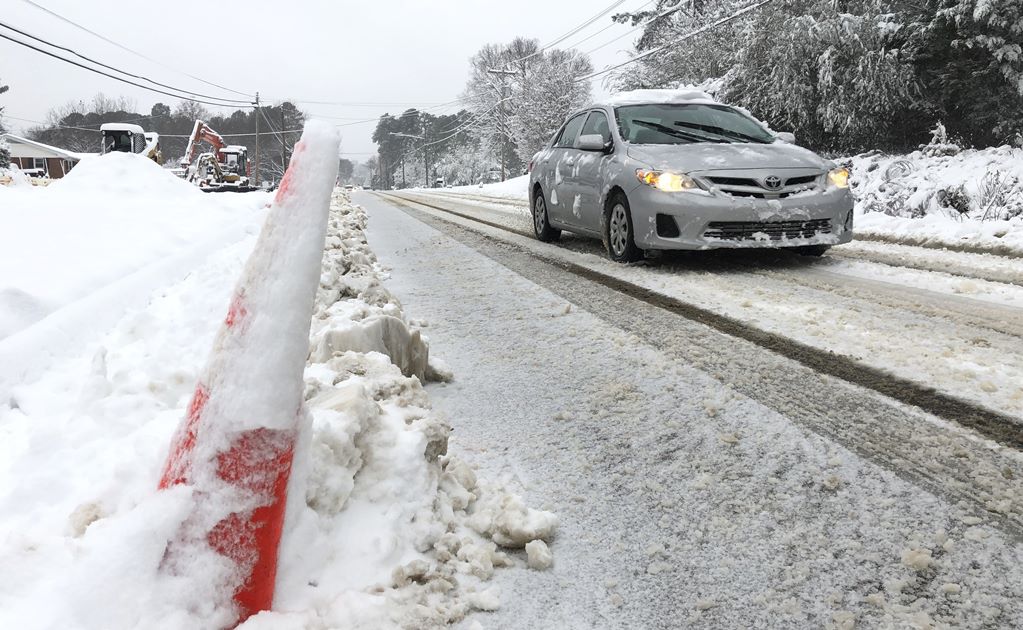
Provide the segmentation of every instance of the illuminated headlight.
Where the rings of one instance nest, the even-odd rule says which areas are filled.
[[[656,171],[641,169],[637,169],[636,173],[637,179],[641,182],[666,192],[678,192],[696,189],[699,187],[694,180],[685,174],[671,171]]]
[[[831,184],[839,188],[848,188],[849,176],[849,171],[845,168],[836,168],[828,172],[828,179]]]

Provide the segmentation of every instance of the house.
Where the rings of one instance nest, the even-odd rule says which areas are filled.
[[[68,173],[81,158],[94,154],[72,152],[11,134],[4,134],[10,148],[11,162],[24,171],[34,171],[35,176],[57,179],[62,177]]]

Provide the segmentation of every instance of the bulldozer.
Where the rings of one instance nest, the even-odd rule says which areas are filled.
[[[201,120],[196,120],[184,154],[179,163],[186,173],[185,178],[205,191],[214,192],[251,190],[250,183],[250,166],[247,154],[247,147],[239,145],[227,145],[222,136]],[[204,142],[212,146],[213,152],[199,153],[199,147]]]
[[[160,146],[159,134],[152,132],[145,132],[141,126],[127,123],[103,123],[100,128],[102,139],[101,153],[122,152],[137,154],[141,154],[157,163],[162,165],[162,152]]]

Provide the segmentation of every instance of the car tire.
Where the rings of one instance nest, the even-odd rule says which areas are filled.
[[[830,245],[810,245],[795,247],[794,251],[801,256],[814,257],[821,257],[830,249]]]
[[[610,197],[605,208],[603,226],[603,241],[609,257],[614,261],[624,263],[634,262],[643,258],[644,251],[636,246],[634,237],[635,233],[629,203],[624,193],[618,192]]]
[[[533,223],[534,233],[537,239],[543,242],[552,242],[557,241],[560,237],[561,233],[560,229],[554,228],[550,225],[546,202],[542,189],[538,188],[533,201]]]

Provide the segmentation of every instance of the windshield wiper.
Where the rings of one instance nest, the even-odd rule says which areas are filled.
[[[633,123],[643,125],[661,132],[668,135],[692,142],[729,143],[729,141],[720,139],[712,138],[698,134],[695,134],[670,127],[652,121],[634,120]]]
[[[719,135],[726,138],[731,138],[742,141],[767,144],[771,142],[717,126],[688,123],[680,121],[673,123],[677,126],[701,130]]]

